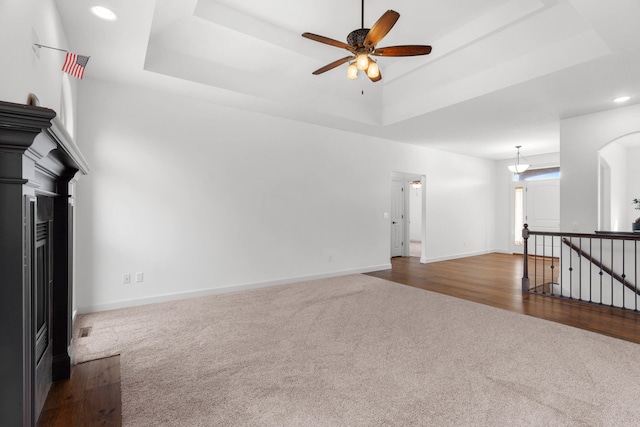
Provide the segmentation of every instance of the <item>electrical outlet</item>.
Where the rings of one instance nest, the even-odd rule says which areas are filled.
[[[128,273],[123,275],[123,284],[130,284],[131,282],[131,274]]]
[[[137,272],[136,275],[136,282],[139,283],[143,282],[143,272]]]

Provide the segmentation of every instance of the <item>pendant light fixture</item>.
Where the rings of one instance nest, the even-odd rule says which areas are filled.
[[[519,145],[515,147],[517,150],[517,154],[515,159],[515,163],[513,165],[509,165],[508,168],[512,173],[518,174],[522,173],[528,169],[530,165],[526,163],[526,160],[520,154],[519,150],[522,146]]]

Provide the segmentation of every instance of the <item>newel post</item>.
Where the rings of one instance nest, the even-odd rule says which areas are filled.
[[[523,254],[524,258],[522,283],[522,292],[528,292],[530,283],[528,273],[528,243],[529,233],[528,224],[524,224],[524,227],[522,231],[522,235],[524,243],[523,250]]]

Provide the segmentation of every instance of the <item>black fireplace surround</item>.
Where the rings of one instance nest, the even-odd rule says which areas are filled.
[[[0,380],[0,424],[10,426],[30,426],[35,424],[52,381],[69,378],[72,360],[71,333],[72,320],[73,224],[73,195],[71,189],[77,175],[86,174],[89,170],[86,161],[62,124],[55,117],[56,113],[51,109],[0,101]]]

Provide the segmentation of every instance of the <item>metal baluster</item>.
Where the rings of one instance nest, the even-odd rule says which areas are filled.
[[[545,289],[545,268],[546,248],[546,236],[542,236],[543,241],[542,260],[542,294],[546,294]]]
[[[621,276],[623,281],[622,284],[622,308],[626,308],[625,303],[626,288],[625,283],[626,279],[625,268],[625,240],[622,240],[622,274]]]
[[[633,244],[633,264],[634,280],[633,284],[635,292],[634,293],[635,297],[633,298],[635,302],[635,307],[634,311],[638,312],[638,241],[634,239]]]
[[[603,252],[603,245],[602,247],[603,240],[604,239],[600,238],[600,250],[599,259],[601,260],[600,265],[599,275],[600,277],[600,295],[599,293],[600,305],[604,304],[603,303],[603,272],[602,268]]]
[[[538,293],[538,283],[537,276],[538,268],[537,263],[538,265],[538,253],[537,251],[538,245],[537,241],[538,237],[536,234],[534,237],[534,288],[534,292]]]
[[[524,259],[522,283],[522,292],[529,292],[528,262],[528,241],[529,235],[528,224],[524,224],[524,227],[522,231],[523,243],[523,251]]]
[[[613,274],[610,274],[611,280],[611,295],[610,306],[612,307],[614,306],[613,301],[613,295],[614,281]],[[613,252],[614,240],[615,239],[611,238],[611,248],[610,263],[612,269],[613,267]]]
[[[582,300],[582,260],[583,258],[582,253],[583,253],[582,248],[582,237],[579,237],[579,243],[580,255],[578,259],[579,265],[579,272],[578,276],[579,280],[579,287],[578,298],[581,302]]]
[[[591,299],[591,295],[593,292],[593,240],[590,236],[589,241],[589,303],[593,304],[592,297]]]
[[[551,240],[551,248],[552,252],[551,257],[551,274],[550,289],[550,293],[553,297],[554,293],[554,271],[555,267],[554,248],[554,238],[552,235]]]
[[[560,235],[559,240],[560,238],[560,271],[559,275],[560,291],[560,297],[564,297],[564,287],[563,283],[564,283],[563,279],[564,275],[564,268],[563,255],[564,251],[563,242],[564,237]]]
[[[573,287],[573,255],[571,251],[570,252],[569,276],[570,286],[570,291],[569,298],[573,300],[573,291],[572,293]],[[572,237],[569,238],[570,247],[572,247]]]

